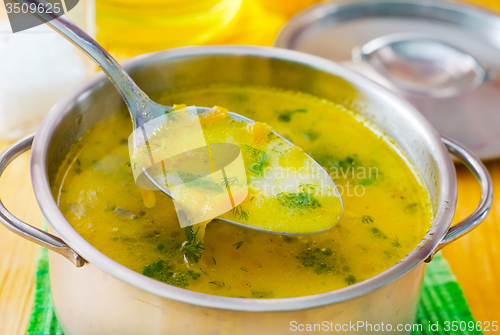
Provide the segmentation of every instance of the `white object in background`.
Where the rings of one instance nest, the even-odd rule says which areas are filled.
[[[94,65],[86,59],[77,48],[46,25],[42,25],[20,32],[13,34],[6,16],[5,7],[1,5],[0,12],[0,139],[13,140],[34,131],[50,108],[65,94],[80,83],[94,71]],[[76,8],[69,12],[69,16],[83,28],[93,35],[95,24],[93,2],[85,1],[80,1]]]

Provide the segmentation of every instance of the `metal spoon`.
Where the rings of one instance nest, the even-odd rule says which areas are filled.
[[[492,74],[485,70],[473,56],[449,44],[445,41],[428,35],[409,33],[400,33],[382,36],[371,41],[353,51],[353,62],[366,61],[397,88],[415,94],[439,98],[455,96],[467,91],[473,90],[479,86],[483,81],[491,79]]]
[[[151,121],[157,118],[173,111],[173,107],[161,105],[151,100],[136,84],[120,65],[106,50],[87,34],[72,22],[62,16],[57,17],[50,13],[40,13],[36,12],[32,14],[38,17],[52,28],[89,55],[106,74],[122,96],[129,110],[133,123],[134,131],[134,148],[138,147],[137,138],[141,136],[135,136],[137,133],[144,133],[144,126]],[[168,196],[172,197],[171,193],[164,185],[153,178],[147,169],[143,168],[143,173],[151,182],[151,183]],[[235,113],[229,113],[230,117],[236,121],[250,123],[254,123],[254,121]],[[226,219],[221,220],[234,224],[257,230],[275,233],[274,231],[266,230]],[[20,3],[29,5],[32,4],[39,5],[39,0],[15,0]],[[204,113],[209,112],[212,108],[200,107],[196,107],[198,113]],[[336,191],[336,186],[324,169],[324,176],[328,176],[327,182],[332,184]],[[280,138],[290,144],[290,142],[278,134],[274,133]],[[314,160],[308,156],[315,165],[322,169]],[[287,234],[281,232],[278,234]],[[338,197],[341,201],[340,194]]]

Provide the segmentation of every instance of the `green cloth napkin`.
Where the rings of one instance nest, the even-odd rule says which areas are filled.
[[[35,283],[35,289],[34,304],[27,331],[27,335],[63,335],[63,332],[57,320],[54,309],[50,287],[50,281],[48,255],[48,249],[41,248],[37,268]]]
[[[445,321],[474,322],[460,287],[457,282],[446,261],[441,255],[437,254],[427,267],[423,283],[423,288],[416,323],[422,324],[422,331],[414,331],[413,335],[440,334],[483,334],[479,331],[445,331]],[[38,270],[36,274],[36,282],[34,308],[30,320],[27,335],[62,335],[63,333],[57,320],[54,311],[50,288],[50,282],[48,268],[48,249],[42,249],[38,263]],[[429,330],[429,321],[432,325],[439,321],[439,331]]]
[[[482,334],[482,332],[476,330],[470,331],[468,330],[460,331],[460,323],[462,323],[462,329],[466,329],[465,324],[475,322],[472,316],[468,305],[464,298],[462,290],[459,285],[446,260],[438,253],[428,265],[424,276],[422,293],[417,314],[417,322],[423,326],[423,331],[414,331],[413,335],[431,334],[435,335],[442,334]],[[446,330],[446,321],[452,322],[457,320],[458,331]],[[429,322],[432,324],[439,323],[439,331],[429,331]],[[447,325],[449,330],[451,325]]]

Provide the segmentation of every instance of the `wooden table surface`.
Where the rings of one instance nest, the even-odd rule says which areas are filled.
[[[500,321],[500,260],[500,198],[496,198],[492,211],[480,227],[444,249],[443,254],[450,264],[462,287],[475,319],[479,321]],[[21,238],[0,225],[0,334],[16,335],[25,333],[33,303],[34,281],[38,249],[36,245]],[[0,197],[5,206],[21,219],[37,227],[41,226],[41,215],[32,190],[29,173],[29,153],[25,153],[12,163],[0,180]],[[479,188],[475,179],[463,166],[457,166],[459,197],[456,220],[466,217],[476,207],[479,197]],[[500,190],[500,160],[487,163],[496,188]],[[8,143],[0,142],[0,150],[4,150]]]

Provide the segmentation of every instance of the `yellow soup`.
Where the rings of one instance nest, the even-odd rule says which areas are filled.
[[[135,184],[131,169],[127,141],[132,129],[128,113],[121,111],[97,124],[74,145],[60,171],[53,191],[62,212],[75,229],[90,243],[106,255],[134,271],[175,286],[209,294],[249,298],[282,298],[310,295],[338,289],[367,279],[387,269],[408,254],[424,236],[433,221],[429,196],[419,176],[393,143],[365,119],[340,105],[307,94],[259,87],[213,86],[182,92],[167,92],[158,100],[165,105],[184,103],[201,106],[219,105],[257,121],[264,122],[302,149],[326,169],[337,185],[343,199],[344,213],[340,222],[329,231],[315,235],[289,237],[256,231],[217,220],[208,223],[204,236],[197,234],[197,224],[188,229],[180,228],[172,200],[157,190],[153,207],[148,206],[148,196],[144,198]],[[271,222],[281,218],[272,209],[281,204],[275,203],[264,220]],[[288,215],[298,215],[309,221],[308,211],[296,209]],[[251,191],[240,208],[246,213],[252,196]],[[233,217],[243,214],[237,210],[224,215]],[[308,193],[307,186],[302,186],[304,193]],[[326,219],[320,215],[313,220]]]

